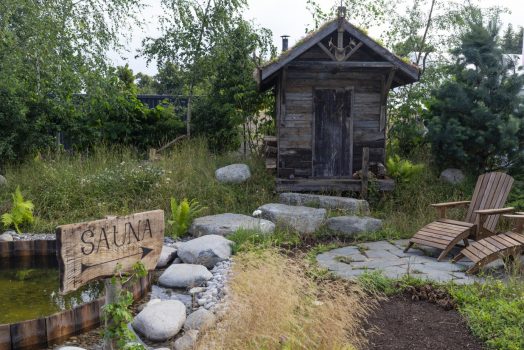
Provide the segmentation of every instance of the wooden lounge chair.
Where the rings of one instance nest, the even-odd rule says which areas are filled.
[[[513,215],[503,215],[506,217],[511,218],[516,220],[516,226],[512,231],[484,238],[473,243],[461,251],[452,261],[456,262],[467,256],[474,264],[465,272],[469,274],[474,273],[487,264],[500,258],[505,260],[509,259],[513,259],[519,256],[522,252],[524,248],[524,236],[522,233],[524,225],[524,213],[517,213]]]
[[[465,246],[468,246],[468,237],[477,241],[485,237],[493,235],[501,213],[502,214],[513,212],[514,208],[503,208],[508,196],[514,181],[512,177],[506,174],[498,172],[493,172],[481,175],[478,179],[471,201],[464,201],[434,204],[432,206],[438,210],[439,216],[438,220],[427,225],[420,230],[409,240],[409,244],[405,251],[406,252],[415,244],[427,246],[442,249],[442,252],[438,258],[440,262],[450,251],[454,246],[463,241]],[[464,221],[450,220],[446,218],[446,212],[448,208],[469,205],[469,208]]]

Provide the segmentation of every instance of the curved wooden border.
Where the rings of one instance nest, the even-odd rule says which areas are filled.
[[[72,336],[94,329],[100,325],[101,317],[100,311],[105,301],[103,296],[89,303],[45,317],[14,323],[0,325],[0,350],[21,350],[38,349],[62,342]],[[8,258],[29,258],[35,256],[47,256],[56,254],[56,240],[36,240],[32,241],[22,241],[0,242],[0,259]],[[151,272],[148,276],[142,278],[133,285],[127,287],[133,294],[136,301],[142,298],[150,291],[152,276]]]

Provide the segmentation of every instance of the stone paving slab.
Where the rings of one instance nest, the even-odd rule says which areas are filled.
[[[380,241],[360,244],[356,246],[349,246],[332,250],[317,256],[317,261],[320,266],[328,269],[342,278],[353,279],[366,272],[379,271],[389,278],[399,278],[408,274],[415,277],[440,282],[448,282],[452,281],[458,284],[467,284],[483,280],[476,276],[471,276],[464,274],[472,263],[466,257],[457,263],[451,263],[451,260],[440,262],[436,260],[438,250],[414,247],[406,253],[402,252],[409,240],[398,240],[396,241]],[[489,272],[497,277],[503,276],[504,267],[502,261],[497,261],[487,266]],[[453,256],[458,253],[459,247],[452,251]]]

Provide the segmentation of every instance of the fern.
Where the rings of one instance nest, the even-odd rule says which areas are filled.
[[[388,158],[386,163],[388,174],[400,182],[408,182],[414,177],[420,174],[424,168],[424,164],[414,164],[408,160],[402,159],[397,155],[393,157]]]
[[[174,237],[179,237],[186,233],[193,219],[206,208],[200,206],[198,202],[194,199],[190,201],[185,197],[179,204],[175,198],[171,198],[170,204],[171,208],[171,220],[168,221],[172,228],[171,235]]]
[[[34,206],[32,202],[28,200],[24,200],[23,196],[18,185],[15,191],[12,195],[13,201],[11,211],[8,213],[4,213],[1,218],[3,224],[5,228],[14,227],[17,233],[21,233],[20,229],[20,225],[25,223],[32,224],[34,221],[33,212]]]

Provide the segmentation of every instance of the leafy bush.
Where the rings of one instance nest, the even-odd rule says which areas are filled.
[[[15,191],[12,195],[12,207],[10,213],[4,213],[1,218],[3,223],[6,228],[14,227],[18,233],[21,233],[20,229],[20,225],[25,224],[32,224],[34,221],[33,212],[34,206],[32,202],[28,200],[26,201],[23,196],[21,192],[20,187],[17,187]]]
[[[172,227],[172,231],[171,235],[174,237],[179,237],[186,233],[193,219],[206,208],[200,206],[198,202],[193,198],[190,202],[186,197],[178,204],[176,199],[172,197],[170,201],[171,215],[171,220],[168,220],[168,222]]]
[[[419,175],[424,168],[424,164],[414,164],[410,161],[405,159],[400,159],[399,155],[396,155],[387,159],[386,163],[388,174],[400,182],[408,182],[416,176]]]

